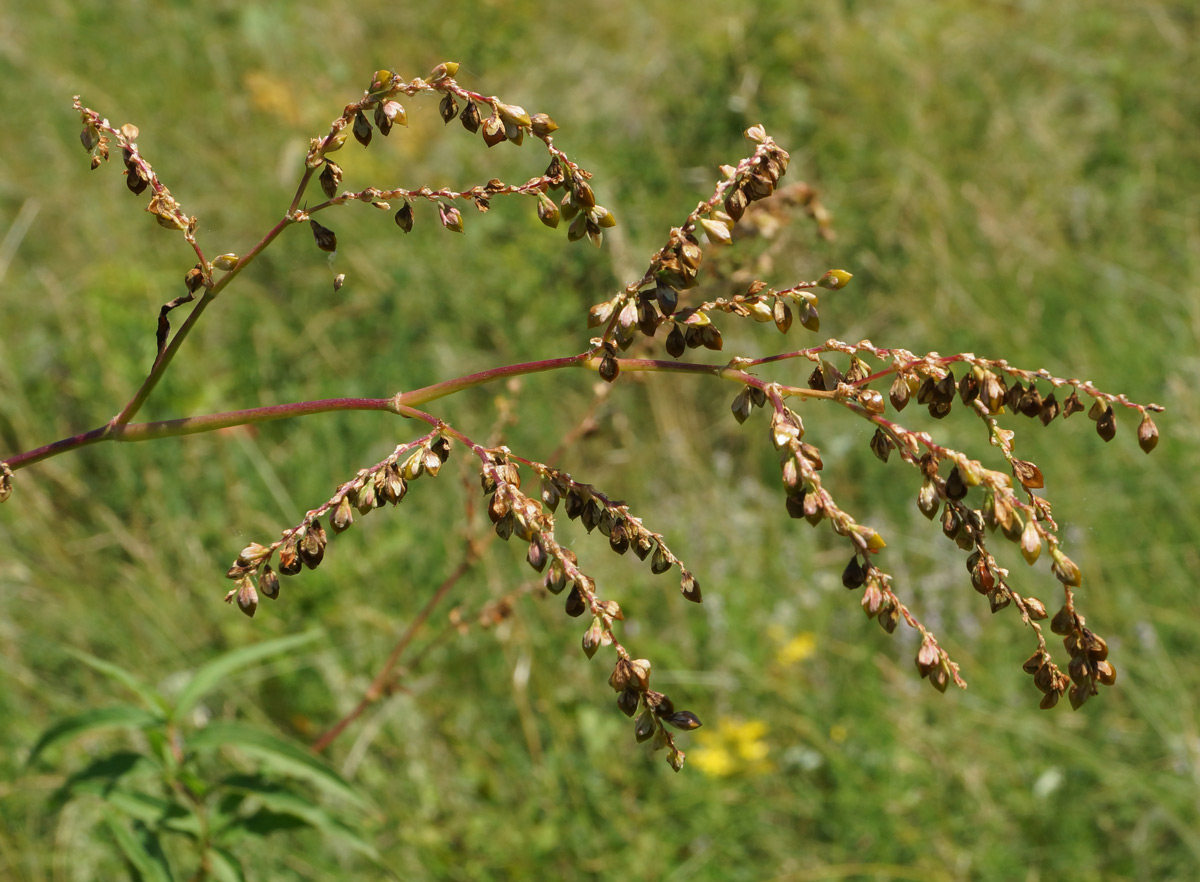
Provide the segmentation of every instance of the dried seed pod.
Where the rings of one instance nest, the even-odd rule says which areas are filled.
[[[319,183],[326,197],[332,199],[336,194],[338,186],[342,179],[342,170],[337,164],[329,160],[326,160],[321,174],[319,177]]]
[[[685,598],[693,602],[699,603],[703,600],[699,582],[690,572],[683,571],[681,582],[681,592]]]
[[[910,395],[910,391],[907,379],[903,374],[897,374],[894,379],[889,390],[889,398],[893,407],[897,411],[901,411],[907,406]]]
[[[624,658],[619,658],[615,664],[614,669],[608,680],[611,687],[619,693],[632,689],[640,695],[637,685],[634,681],[634,672],[631,660]]]
[[[566,575],[564,567],[561,561],[554,559],[543,580],[544,587],[551,593],[556,595],[561,594],[566,585]]]
[[[818,311],[812,302],[805,300],[799,304],[799,314],[798,319],[803,327],[807,330],[814,333],[819,331],[820,323]]]
[[[240,582],[236,592],[236,601],[239,609],[249,617],[253,617],[257,608],[258,602],[257,592],[251,579],[248,576],[243,578]]]
[[[451,93],[447,92],[443,97],[439,105],[439,111],[444,123],[448,124],[455,118],[458,112],[458,108],[453,96]]]
[[[890,438],[881,429],[877,428],[870,442],[870,448],[877,458],[886,463],[890,457],[890,453],[894,445]]]
[[[678,358],[683,355],[686,349],[686,338],[678,323],[673,323],[671,332],[668,334],[665,345],[666,350],[671,357]]]
[[[296,537],[292,537],[283,542],[279,549],[279,558],[280,572],[285,575],[296,575],[302,568],[302,563],[298,554]]]
[[[918,508],[927,518],[931,520],[937,516],[940,506],[940,499],[937,491],[937,487],[934,481],[927,479],[923,484],[918,494]]]
[[[692,712],[688,711],[678,711],[663,719],[665,722],[682,731],[690,731],[700,727],[702,724],[698,717]]]
[[[566,601],[565,610],[567,614],[572,617],[579,617],[586,611],[587,606],[583,596],[577,584],[573,584]]]
[[[1023,394],[1018,404],[1017,411],[1026,416],[1031,418],[1040,416],[1042,409],[1044,403],[1040,393],[1034,384],[1030,384]]]
[[[957,390],[961,401],[965,405],[969,405],[979,396],[981,389],[981,384],[973,369],[966,373],[959,382]]]
[[[610,546],[615,553],[623,555],[630,547],[628,532],[624,522],[622,521],[615,524],[612,528],[609,535]]]
[[[954,539],[962,532],[964,524],[963,520],[956,508],[948,502],[943,510],[942,523],[942,529],[947,538]]]
[[[1011,463],[1014,476],[1026,489],[1038,489],[1044,487],[1044,478],[1038,466],[1032,462],[1014,459]]]
[[[1030,619],[1036,621],[1040,621],[1048,618],[1048,612],[1044,604],[1037,597],[1026,597],[1023,601]]]
[[[1011,594],[1001,582],[992,592],[987,595],[990,605],[991,612],[994,614],[1011,604]]]
[[[1036,674],[1040,669],[1046,665],[1046,655],[1039,649],[1023,663],[1022,667],[1025,672],[1031,675]]]
[[[631,687],[627,687],[622,690],[618,696],[617,701],[618,708],[628,717],[632,717],[637,710],[640,702],[640,693]]]
[[[397,210],[394,216],[395,223],[406,233],[410,232],[413,226],[414,214],[410,203],[406,202]]]
[[[885,597],[886,607],[879,612],[876,619],[880,626],[889,634],[893,634],[900,621],[900,610],[896,603]]]
[[[204,274],[199,264],[197,264],[185,274],[185,286],[190,294],[195,294],[204,284]]]
[[[1081,583],[1081,572],[1078,566],[1069,558],[1056,549],[1052,549],[1053,553],[1052,571],[1058,580],[1069,587],[1078,587]]]
[[[724,200],[724,209],[735,222],[739,221],[743,215],[749,201],[745,193],[741,188],[734,188]]]
[[[944,489],[947,497],[951,500],[957,501],[963,499],[967,493],[967,487],[959,468],[956,464],[949,474],[946,480]]]
[[[323,226],[314,220],[310,220],[310,227],[313,233],[315,241],[319,249],[326,252],[335,252],[337,249],[336,235],[333,231]]]
[[[753,407],[749,390],[749,387],[743,387],[735,396],[731,404],[731,411],[734,417],[739,424],[743,424],[750,415]]]
[[[535,113],[530,118],[529,126],[534,136],[544,140],[559,128],[556,122],[545,113]]]
[[[356,112],[353,124],[353,132],[354,136],[364,147],[368,146],[371,140],[373,132],[372,126],[361,109]]]
[[[303,536],[298,543],[298,553],[302,562],[310,569],[314,569],[322,562],[325,547],[327,543],[327,536],[319,520],[314,519],[306,528]]]
[[[635,726],[635,738],[638,743],[642,743],[654,736],[656,729],[655,720],[652,714],[647,711],[642,714],[638,719]]]
[[[277,575],[270,565],[265,565],[259,574],[258,591],[269,599],[277,599],[280,588],[280,581]]]
[[[1148,413],[1143,413],[1137,432],[1138,442],[1141,449],[1148,454],[1157,446],[1159,436],[1157,428]]]
[[[475,101],[468,101],[459,118],[465,129],[473,134],[479,131],[481,123],[481,116]]]
[[[657,575],[667,572],[671,567],[673,562],[660,543],[655,549],[651,561],[651,572]]]
[[[844,569],[841,578],[843,586],[848,589],[853,590],[862,587],[866,580],[866,571],[863,566],[859,563],[858,556],[854,554]]]
[[[1073,389],[1070,395],[1064,402],[1062,408],[1063,417],[1066,418],[1085,409],[1077,394],[1077,390]]]
[[[1052,632],[1061,636],[1073,634],[1076,628],[1076,617],[1072,610],[1064,605],[1055,615],[1051,621],[1050,628]]]
[[[1111,686],[1115,684],[1116,676],[1116,670],[1109,661],[1101,660],[1095,663],[1095,669],[1096,677],[1102,685]]]
[[[352,507],[350,500],[348,496],[343,496],[330,518],[330,525],[332,530],[336,533],[341,533],[351,525],[353,520]]]
[[[592,624],[585,632],[582,639],[582,647],[585,654],[589,659],[593,658],[600,647],[603,635],[603,630],[598,620],[593,620]]]
[[[1060,407],[1058,403],[1054,392],[1052,390],[1043,400],[1038,416],[1043,425],[1047,425],[1057,417],[1060,412]]]

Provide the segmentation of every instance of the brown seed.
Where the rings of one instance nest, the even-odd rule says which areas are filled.
[[[1032,462],[1015,459],[1011,462],[1014,476],[1026,489],[1038,489],[1044,487],[1044,478],[1038,466]]]
[[[320,185],[327,198],[332,199],[336,194],[338,186],[342,179],[342,171],[337,164],[327,160],[319,178]]]
[[[371,140],[373,131],[371,124],[361,110],[356,112],[353,124],[353,132],[354,136],[364,147],[368,146]]]
[[[699,582],[690,572],[684,571],[681,580],[681,592],[685,598],[693,602],[698,603],[702,602],[702,595]]]
[[[566,601],[565,610],[568,615],[572,617],[580,617],[586,610],[587,606],[582,594],[577,585],[573,584]]]
[[[981,388],[979,380],[975,375],[974,371],[968,371],[959,382],[958,387],[958,392],[960,399],[964,405],[969,405],[979,396]]]
[[[310,226],[314,236],[315,241],[319,249],[326,252],[335,252],[337,249],[336,235],[333,231],[323,226],[314,220],[310,220]]]
[[[910,395],[910,391],[906,377],[901,374],[897,374],[892,383],[889,392],[889,398],[895,411],[901,411],[907,406]]]
[[[280,580],[274,570],[269,565],[265,565],[259,576],[258,591],[269,599],[275,600],[278,597],[280,588]]]
[[[1052,390],[1043,400],[1041,409],[1038,415],[1043,425],[1047,425],[1057,417],[1060,412],[1060,407]]]
[[[635,689],[631,687],[625,687],[620,693],[617,700],[618,708],[628,717],[632,717],[637,710],[640,703],[641,694]]]
[[[655,721],[653,715],[648,712],[644,712],[638,719],[635,726],[635,738],[638,743],[642,743],[654,736],[656,730]]]
[[[950,500],[958,501],[964,498],[967,493],[967,488],[962,475],[957,465],[955,465],[948,476],[945,483],[945,493]]]
[[[530,118],[530,128],[534,136],[544,140],[559,128],[556,122],[545,113],[535,113]]]
[[[1116,424],[1114,412],[1112,408],[1108,407],[1102,415],[1098,418],[1096,426],[1097,432],[1104,441],[1108,442],[1112,440],[1116,433]]]
[[[879,428],[877,428],[871,440],[870,445],[872,451],[878,459],[885,463],[888,461],[891,451],[894,445],[890,438]]]
[[[1064,418],[1069,418],[1072,414],[1083,411],[1085,409],[1079,398],[1076,390],[1072,389],[1070,396],[1064,401],[1062,409]]]
[[[479,131],[481,123],[481,116],[475,101],[468,101],[459,118],[465,129],[473,134]]]
[[[1157,446],[1159,436],[1157,428],[1149,414],[1144,412],[1137,431],[1138,442],[1141,449],[1148,454]]]
[[[657,545],[651,560],[651,572],[657,575],[667,572],[672,567],[672,561],[661,545]]]
[[[678,711],[664,718],[665,722],[682,731],[690,731],[700,727],[702,724],[698,717],[693,713],[689,711]]]
[[[406,233],[410,232],[413,226],[414,214],[410,203],[405,202],[395,214],[394,219],[396,224]]]
[[[612,383],[617,377],[619,373],[619,367],[616,359],[610,356],[607,356],[601,360],[598,372],[601,378],[607,382]]]
[[[866,580],[866,571],[859,562],[857,555],[853,555],[844,569],[841,577],[843,586],[848,589],[853,590],[862,587]]]
[[[1059,635],[1065,635],[1072,634],[1076,627],[1074,614],[1065,604],[1055,615],[1051,621],[1050,627],[1052,632]]]

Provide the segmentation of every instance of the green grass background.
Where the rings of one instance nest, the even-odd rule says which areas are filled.
[[[1017,451],[1041,464],[1071,554],[1085,570],[1083,608],[1112,647],[1119,685],[1079,711],[1041,712],[1021,664],[1034,642],[1011,613],[991,617],[967,584],[959,556],[916,511],[913,475],[869,455],[867,432],[835,413],[805,414],[841,505],[883,530],[899,588],[963,665],[971,690],[939,696],[915,677],[912,634],[883,635],[838,583],[844,547],[785,515],[764,425],[729,420],[725,389],[689,379],[622,379],[597,414],[598,431],[562,455],[562,466],[629,502],[703,580],[706,604],[686,605],[671,584],[577,536],[576,547],[628,611],[627,644],[655,661],[655,683],[707,723],[680,743],[695,756],[723,732],[757,756],[714,776],[693,762],[680,776],[639,746],[610,698],[606,662],[585,660],[558,602],[525,596],[501,628],[446,635],[444,609],[418,642],[431,647],[403,684],[337,741],[330,757],[378,806],[362,830],[403,879],[928,880],[1195,879],[1200,871],[1200,622],[1195,611],[1200,297],[1200,28],[1193,3],[912,2],[459,4],[45,1],[32,13],[1,12],[0,110],[0,451],[23,450],[103,423],[134,390],[153,356],[153,319],[193,261],[180,238],[160,231],[124,187],[118,164],[90,173],[69,102],[73,93],[114,121],[139,124],[143,151],[199,225],[208,252],[245,251],[287,206],[307,142],[385,66],[411,78],[455,58],[463,85],[556,117],[559,143],[596,174],[595,191],[622,223],[600,251],[540,228],[530,206],[502,202],[452,238],[424,211],[410,237],[363,205],[325,216],[341,243],[333,266],[301,230],[285,237],[214,305],[141,416],[151,419],[332,395],[383,395],[489,365],[577,352],[585,341],[584,310],[641,270],[667,229],[708,192],[716,166],[742,155],[744,127],[760,121],[793,155],[788,177],[813,183],[835,215],[837,241],[825,243],[798,217],[764,277],[780,288],[838,265],[856,273],[852,288],[822,298],[822,337],[1000,356],[1168,406],[1157,452],[1143,456],[1127,417],[1108,446],[1083,416],[1042,429],[1021,419]],[[247,540],[267,540],[416,430],[380,415],[334,415],[146,445],[100,445],[23,470],[0,514],[0,878],[19,880],[119,879],[120,863],[95,827],[99,803],[48,811],[53,788],[118,736],[91,738],[23,767],[36,734],[56,718],[121,698],[66,651],[83,648],[169,688],[178,674],[231,648],[321,624],[324,646],[233,679],[205,710],[309,741],[355,704],[399,633],[462,554],[465,457],[332,543],[322,569],[285,583],[283,597],[250,621],[220,603],[225,566]],[[545,162],[530,147],[487,150],[419,99],[388,142],[343,150],[347,186],[449,184],[538,174]],[[503,393],[520,419],[505,435],[517,452],[545,459],[590,401],[593,378],[578,372],[463,396],[438,411],[470,433],[487,436]],[[317,837],[276,836],[240,854],[256,879],[372,878],[377,872]],[[495,545],[454,594],[465,611],[524,584],[520,550]],[[729,328],[726,353],[766,353],[786,345],[769,327]],[[1015,587],[1054,601],[1053,577],[1013,560]],[[979,450],[980,432],[954,419],[927,427]],[[808,634],[814,651],[798,661],[780,650]]]

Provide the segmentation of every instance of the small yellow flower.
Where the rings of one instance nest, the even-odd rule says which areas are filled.
[[[697,746],[689,753],[689,760],[705,774],[714,777],[726,777],[734,775],[755,775],[768,773],[772,768],[768,758],[770,748],[767,739],[767,725],[761,720],[722,720],[716,727],[707,727],[696,733]]]
[[[781,646],[776,657],[778,663],[785,666],[796,664],[805,660],[814,654],[816,650],[816,640],[814,634],[806,631],[796,635]]]

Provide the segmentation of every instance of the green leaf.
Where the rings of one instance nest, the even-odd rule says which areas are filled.
[[[227,850],[219,847],[212,847],[207,853],[209,860],[209,866],[211,874],[217,882],[245,882],[245,876],[241,864],[233,854]]]
[[[117,786],[124,777],[141,768],[157,769],[156,765],[148,756],[132,751],[119,751],[98,758],[66,780],[53,796],[51,804],[52,810],[57,811],[81,789],[86,789],[90,792],[103,794]]]
[[[366,800],[354,787],[326,763],[303,746],[243,723],[233,722],[216,722],[191,734],[186,743],[190,749],[201,751],[233,747],[259,760],[267,767],[279,773],[308,781],[324,791],[341,797],[359,806],[366,806]]]
[[[140,830],[141,836],[136,835],[121,821],[110,815],[105,817],[105,821],[119,848],[144,882],[173,882],[174,877],[166,857],[156,836],[148,831]]]
[[[229,675],[241,668],[247,667],[261,660],[312,642],[325,635],[321,629],[315,629],[304,633],[271,640],[238,649],[222,655],[199,667],[189,680],[176,700],[172,717],[177,720],[188,713],[204,695],[218,685]]]
[[[57,721],[44,731],[32,750],[26,765],[31,766],[41,753],[55,744],[78,737],[91,731],[106,728],[123,727],[141,729],[162,725],[165,721],[162,715],[132,705],[118,705],[110,707],[97,708]]]
[[[243,791],[264,808],[251,816],[235,819],[220,835],[244,833],[262,836],[278,830],[294,829],[297,821],[321,832],[327,837],[340,839],[355,851],[377,862],[382,859],[376,849],[358,835],[352,827],[334,817],[306,796],[278,783],[267,780],[259,776],[231,776],[221,783],[223,787]]]
[[[97,782],[89,782],[77,788],[76,793],[90,793],[102,798],[105,804],[135,820],[155,829],[177,833],[198,839],[202,832],[199,820],[190,808],[170,800],[159,798],[146,793],[115,789],[106,789]]]
[[[85,664],[124,686],[141,699],[148,709],[165,714],[170,713],[170,705],[161,694],[141,681],[136,675],[113,663],[78,650],[68,649],[69,654]]]

